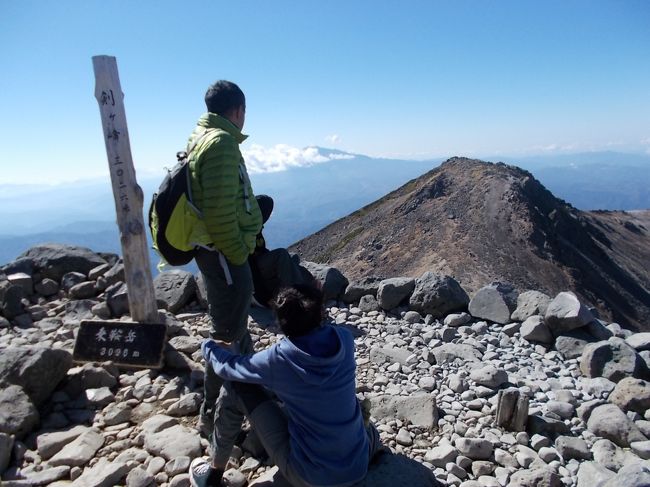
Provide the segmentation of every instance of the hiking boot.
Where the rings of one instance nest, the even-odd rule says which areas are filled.
[[[221,479],[223,474],[223,470],[219,470],[212,468],[210,464],[203,458],[198,457],[192,461],[189,469],[190,485],[193,487],[217,487],[221,486]]]

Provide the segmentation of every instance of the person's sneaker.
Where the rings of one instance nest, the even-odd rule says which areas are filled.
[[[217,487],[221,485],[221,478],[223,474],[223,471],[217,470],[211,467],[209,463],[203,458],[198,457],[191,462],[189,470],[190,484],[193,487]]]

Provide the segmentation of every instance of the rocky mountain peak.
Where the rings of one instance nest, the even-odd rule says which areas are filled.
[[[470,292],[476,291],[484,282],[507,281],[520,290],[537,289],[552,294],[569,288],[594,306],[605,316],[635,327],[650,326],[650,271],[646,263],[650,260],[650,212],[583,212],[553,195],[529,172],[514,166],[459,157],[455,157],[382,198],[296,243],[292,249],[308,260],[334,265],[352,277],[406,275],[417,277],[427,270],[453,276]]]

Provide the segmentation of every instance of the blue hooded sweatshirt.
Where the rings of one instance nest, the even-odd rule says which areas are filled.
[[[358,401],[355,394],[355,366],[353,337],[346,329],[325,325],[304,336],[290,339],[285,338],[266,350],[250,355],[235,355],[209,340],[204,341],[202,348],[203,356],[212,366],[216,374],[226,380],[237,381],[262,385],[273,391],[284,404],[287,414],[290,439],[290,452],[289,461],[305,481],[316,486],[337,486],[350,485],[361,480],[367,472],[369,451],[367,435]]]

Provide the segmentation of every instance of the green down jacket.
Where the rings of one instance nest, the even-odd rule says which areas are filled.
[[[206,233],[199,243],[211,244],[218,250],[222,252],[229,262],[236,265],[242,265],[255,248],[257,235],[262,227],[262,216],[254,195],[239,146],[246,138],[237,127],[225,118],[213,113],[207,113],[200,117],[194,132],[190,135],[189,146],[193,143],[196,137],[202,137],[189,157],[192,196],[194,205],[201,211]]]

